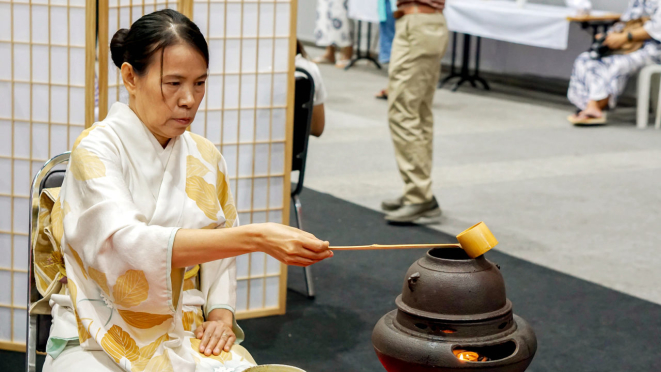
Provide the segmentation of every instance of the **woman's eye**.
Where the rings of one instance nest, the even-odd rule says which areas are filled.
[[[178,82],[170,82],[166,84],[174,86],[177,86],[181,84]]]
[[[197,86],[201,86],[205,85],[205,81],[201,81],[196,83]]]

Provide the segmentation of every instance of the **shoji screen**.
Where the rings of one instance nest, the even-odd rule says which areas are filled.
[[[221,1],[194,0],[192,10],[192,18],[204,33],[210,48],[210,74],[207,93],[191,130],[206,137],[217,145],[227,162],[241,224],[268,222],[288,223],[289,203],[289,165],[286,154],[288,119],[287,104],[292,92],[289,85],[293,73],[292,24],[294,7],[290,1],[256,0]],[[241,318],[284,313],[286,289],[286,267],[262,252],[237,257],[238,294],[237,309]]]
[[[87,49],[93,53],[94,13],[96,7],[86,8],[86,0],[0,0],[0,281],[3,287],[0,291],[0,348],[24,350],[26,320],[29,193],[31,179],[48,158],[68,150],[93,114],[93,67],[93,54],[86,53],[87,36],[86,31],[91,29],[92,47]],[[86,17],[90,9],[92,17]]]
[[[143,14],[166,7],[177,9],[188,15],[200,28],[209,42],[210,54],[210,75],[207,85],[207,92],[191,130],[211,140],[219,149],[227,161],[232,188],[242,224],[265,222],[287,223],[289,211],[289,172],[290,156],[287,152],[293,113],[287,110],[288,103],[293,103],[293,73],[295,6],[290,1],[256,0],[183,0],[179,2],[126,0],[100,0],[100,28],[109,32],[99,34],[99,45],[107,45],[118,28],[127,28]],[[238,287],[237,316],[243,318],[285,313],[286,267],[267,255],[257,253],[238,257],[237,262]],[[108,73],[100,75],[100,117],[104,117],[109,106],[116,101],[126,102],[127,98],[118,73],[106,48],[99,50],[99,69]]]

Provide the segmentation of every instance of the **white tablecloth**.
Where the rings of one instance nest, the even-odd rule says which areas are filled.
[[[378,13],[378,0],[348,0],[348,17],[352,19],[374,23],[379,23],[380,21]]]
[[[446,0],[446,5],[444,13],[451,31],[520,44],[553,49],[566,49],[569,35],[569,23],[566,18],[576,14],[576,10],[569,7],[527,3],[524,7],[518,7],[515,1],[499,0]],[[349,18],[370,22],[379,22],[377,6],[378,0],[348,0]],[[591,15],[599,15],[607,13],[602,11],[592,11]]]

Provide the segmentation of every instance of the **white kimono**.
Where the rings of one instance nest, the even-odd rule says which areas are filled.
[[[575,61],[570,81],[567,95],[570,102],[583,111],[590,100],[599,101],[609,97],[609,108],[615,108],[618,96],[623,93],[630,77],[644,67],[648,65],[661,63],[661,8],[658,0],[630,0],[627,8],[619,20],[625,22],[646,17],[651,17],[643,26],[651,37],[640,49],[628,54],[610,55],[597,60],[591,58],[588,52],[581,53]],[[610,33],[623,25],[618,24],[609,30]]]
[[[122,103],[115,103],[105,120],[84,131],[75,142],[64,183],[52,209],[50,225],[46,230],[50,239],[61,251],[66,271],[67,295],[53,294],[50,300],[54,316],[47,367],[56,370],[58,358],[66,356],[67,363],[95,355],[91,362],[98,370],[153,371],[242,371],[255,363],[241,347],[208,358],[199,352],[199,342],[192,332],[212,310],[222,308],[234,311],[236,299],[236,270],[234,258],[211,262],[183,270],[171,270],[173,240],[178,229],[220,228],[238,225],[237,214],[231,194],[225,161],[211,142],[190,132],[172,139],[164,149],[130,108]],[[240,343],[244,334],[234,322],[234,330]],[[70,348],[80,343],[73,353]],[[102,370],[101,364],[110,366]]]

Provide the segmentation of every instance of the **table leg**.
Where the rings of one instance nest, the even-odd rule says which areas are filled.
[[[460,75],[460,79],[451,89],[454,93],[464,82],[468,81],[472,81],[469,70],[470,56],[470,49],[471,35],[467,34],[464,34],[463,47],[462,65]]]
[[[375,64],[378,69],[382,68],[378,61],[370,55],[371,47],[371,30],[372,24],[368,22],[367,37],[368,37],[367,44],[367,50],[364,55],[361,51],[362,21],[357,21],[357,43],[355,57],[349,62],[345,68],[345,71],[349,69],[358,61],[364,59],[370,60]]]
[[[475,68],[475,72],[473,76],[473,79],[480,82],[483,86],[485,90],[490,90],[490,87],[486,81],[486,80],[479,76],[480,50],[481,52],[481,37],[478,36],[477,39],[476,49]],[[475,84],[472,85],[475,86]]]

